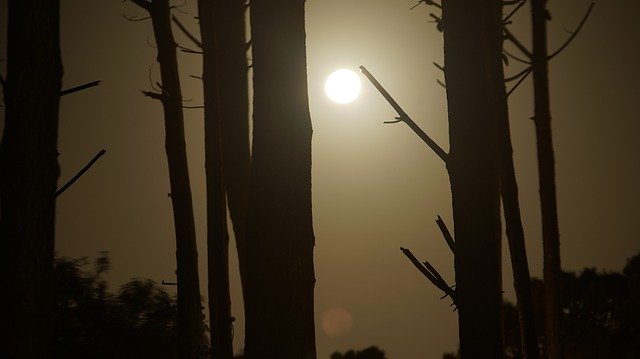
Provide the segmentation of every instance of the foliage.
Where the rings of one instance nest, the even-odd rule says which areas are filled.
[[[562,322],[565,359],[618,358],[640,358],[640,284],[640,254],[629,259],[622,273],[601,272],[593,268],[584,269],[581,273],[564,272],[562,278]],[[521,347],[517,309],[513,304],[506,302],[503,307],[505,357],[518,357]],[[544,339],[544,283],[538,279],[533,279],[534,312],[538,337]],[[459,356],[447,352],[442,359],[454,359]],[[542,355],[546,349],[542,346]]]
[[[74,259],[59,256],[55,261],[55,274],[56,326],[54,350],[54,357],[67,359],[80,358],[143,358],[168,359],[177,357],[176,316],[176,297],[170,295],[152,280],[134,279],[123,285],[114,293],[109,292],[105,281],[102,276],[110,269],[110,262],[106,252],[102,252],[90,269],[88,258]]]
[[[385,352],[381,350],[375,346],[372,346],[365,349],[357,351],[351,350],[348,351],[343,354],[339,352],[335,352],[331,355],[331,359],[389,359],[385,356]]]

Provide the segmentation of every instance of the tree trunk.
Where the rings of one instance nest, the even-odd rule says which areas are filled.
[[[227,198],[227,202],[233,226],[238,255],[241,279],[244,296],[246,271],[245,246],[246,219],[248,207],[250,170],[251,160],[249,134],[249,115],[246,44],[245,35],[245,13],[246,7],[244,1],[215,0],[214,23],[216,35],[218,77],[218,113],[221,119],[223,132],[222,151],[224,166],[223,174]]]
[[[167,155],[176,240],[176,251],[178,294],[178,311],[177,322],[179,358],[196,358],[201,355],[203,334],[202,321],[203,317],[200,297],[196,238],[184,130],[182,99],[176,53],[176,44],[171,30],[169,0],[132,0],[137,4],[147,10],[151,16],[158,53],[157,59],[160,65],[162,92],[159,96],[155,94],[147,94],[153,97],[159,97],[163,105],[165,121],[165,146]]]
[[[532,62],[534,89],[534,120],[536,131],[537,148],[539,175],[539,191],[541,203],[543,246],[543,274],[545,286],[545,329],[547,354],[549,359],[558,359],[563,357],[560,316],[561,310],[559,302],[560,292],[561,261],[555,179],[555,165],[551,124],[548,76],[546,20],[548,20],[548,13],[546,7],[546,0],[531,0],[532,18],[533,54]]]
[[[502,358],[501,309],[501,236],[499,206],[499,185],[498,106],[504,93],[504,84],[496,81],[502,77],[501,49],[502,41],[501,1],[468,0],[464,1],[443,1],[443,17],[445,73],[449,119],[450,153],[447,164],[451,182],[456,249],[455,262],[457,303],[459,312],[459,330],[461,358]]]
[[[230,292],[229,287],[228,238],[225,190],[223,178],[222,133],[221,117],[219,115],[217,98],[219,93],[223,93],[224,89],[219,86],[217,79],[217,59],[219,51],[217,47],[217,34],[214,28],[215,1],[209,0],[198,0],[198,12],[202,39],[203,59],[204,112],[206,184],[207,192],[207,226],[209,311],[211,335],[211,352],[214,359],[233,359],[231,308]]]
[[[245,356],[250,359],[263,358],[316,359],[315,346],[313,293],[314,285],[313,252],[314,240],[311,205],[311,138],[312,130],[308,105],[305,43],[304,0],[256,0],[251,3],[251,24],[253,44],[254,93],[254,122],[250,200],[247,227],[247,276]]]
[[[518,187],[515,173],[509,121],[508,106],[504,85],[504,73],[496,80],[497,84],[502,84],[502,89],[499,101],[498,110],[500,144],[501,172],[501,194],[505,219],[506,233],[508,241],[516,294],[523,353],[525,358],[532,359],[539,359],[539,352],[538,341],[534,317],[531,281],[526,250],[525,239],[518,198]]]
[[[0,231],[3,286],[3,315],[0,321],[3,352],[10,358],[50,358],[52,353],[53,329],[53,276],[55,201],[59,168],[57,157],[58,116],[62,69],[59,41],[59,0],[9,0],[8,5],[7,63],[7,78],[5,86],[5,127],[0,149]]]

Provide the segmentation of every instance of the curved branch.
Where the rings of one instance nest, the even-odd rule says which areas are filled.
[[[527,72],[524,73],[520,79],[511,89],[507,94],[507,97],[511,95],[515,90],[528,76],[532,72],[532,68],[530,67]]]
[[[530,51],[515,37],[506,26],[504,27],[503,27],[505,35],[506,35],[506,39],[512,42],[521,52],[527,56],[527,57],[532,58],[533,56],[532,52]]]
[[[518,4],[503,20],[503,24],[506,24],[511,17],[525,4],[527,0],[521,0]],[[512,3],[515,4],[516,2]]]
[[[561,47],[551,54],[552,55],[547,56],[547,61],[549,61],[550,60],[561,52],[570,44],[580,31],[588,18],[590,15],[594,6],[595,6],[595,3],[591,3],[582,19],[577,28],[574,32],[571,32],[571,35]]]
[[[525,64],[531,65],[531,62],[523,59],[516,56],[504,49],[503,48],[503,53],[507,55],[508,57],[512,58],[512,59]]]
[[[184,34],[195,44],[200,48],[202,48],[202,42],[193,35],[175,16],[172,16],[172,20],[178,27],[182,32]]]
[[[522,76],[526,74],[531,71],[531,66],[530,66],[521,71],[515,75],[508,77],[503,80],[506,82],[510,82],[516,80]]]

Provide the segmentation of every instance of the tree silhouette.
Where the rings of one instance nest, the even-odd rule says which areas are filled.
[[[501,311],[501,265],[499,197],[499,157],[497,112],[496,105],[504,92],[504,85],[501,80],[502,68],[501,50],[502,46],[502,0],[486,1],[443,1],[442,6],[442,26],[444,37],[444,63],[449,121],[450,151],[447,162],[451,186],[454,224],[455,252],[456,300],[459,313],[459,333],[461,354],[463,358],[497,358],[502,356]]]
[[[313,255],[314,239],[311,206],[311,124],[308,103],[306,65],[304,0],[259,0],[251,2],[251,22],[254,95],[252,169],[246,243],[247,262],[246,325],[245,354],[247,358],[281,358],[302,359],[315,358],[314,310],[313,305],[314,284]]]
[[[229,359],[233,358],[231,303],[229,285],[229,272],[228,253],[229,241],[227,225],[227,203],[225,193],[222,146],[223,140],[222,122],[218,105],[218,94],[225,92],[218,84],[219,73],[217,63],[219,52],[216,42],[217,35],[214,17],[216,2],[211,0],[198,0],[198,10],[202,41],[203,59],[204,121],[205,143],[205,165],[207,196],[207,245],[208,267],[208,286],[212,357]]]
[[[57,159],[58,115],[62,73],[59,34],[59,0],[9,0],[8,6],[7,49],[7,79],[0,82],[4,88],[5,126],[0,149],[0,225],[1,255],[0,260],[5,287],[11,289],[3,292],[2,319],[0,323],[0,344],[5,354],[12,358],[50,358],[51,354],[53,319],[51,315],[53,306],[53,269],[56,190],[59,168]]]
[[[178,340],[181,358],[195,358],[201,350],[202,328],[202,313],[201,309],[195,227],[186,150],[181,92],[176,52],[176,46],[171,27],[169,0],[130,0],[148,12],[151,18],[158,51],[157,61],[159,62],[162,82],[160,93],[143,91],[144,95],[161,101],[164,110],[165,128],[165,146],[169,170],[170,194],[172,204],[176,239],[176,252],[178,299]]]

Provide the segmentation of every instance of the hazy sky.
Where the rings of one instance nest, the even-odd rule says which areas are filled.
[[[439,358],[442,352],[455,350],[457,343],[457,318],[439,292],[419,274],[400,252],[399,246],[411,248],[417,257],[427,259],[452,283],[453,258],[433,221],[439,213],[452,229],[449,180],[441,161],[403,124],[382,125],[396,114],[366,81],[361,96],[351,105],[337,105],[323,94],[323,81],[333,69],[366,65],[413,119],[446,150],[448,145],[445,92],[435,81],[444,77],[431,63],[442,63],[442,37],[431,22],[425,5],[409,11],[417,0],[307,0],[307,42],[310,106],[313,124],[313,206],[315,232],[316,304],[318,358],[327,358],[332,351],[379,345],[392,359]],[[114,287],[133,277],[174,280],[175,249],[160,102],[143,97],[140,91],[160,80],[150,22],[127,22],[120,14],[145,15],[138,7],[115,0],[61,0],[62,44],[65,88],[98,79],[104,81],[100,86],[61,99],[59,148],[62,171],[60,183],[64,183],[102,147],[108,151],[96,166],[58,200],[56,249],[61,256],[95,256],[101,250],[109,251],[114,262],[109,278]],[[551,98],[557,166],[557,179],[563,267],[573,271],[589,266],[620,270],[628,257],[640,251],[640,157],[640,120],[640,2],[633,0],[609,0],[598,3],[579,37],[550,65]],[[531,273],[540,277],[542,263],[534,130],[532,120],[532,86],[529,78],[510,99],[512,131]],[[186,110],[186,130],[200,254],[201,289],[206,296],[205,200],[202,110]],[[557,48],[569,35],[564,29],[574,29],[590,2],[581,0],[549,1],[553,19],[549,25],[550,49]],[[193,105],[201,104],[201,83],[187,76],[201,73],[198,55],[180,54],[184,96]],[[233,312],[236,317],[236,351],[243,347],[242,308],[236,267],[233,271]],[[513,31],[529,44],[529,6],[525,6],[514,20]],[[195,31],[195,0],[190,0],[178,16]],[[504,248],[505,297],[514,298],[508,253]],[[0,0],[1,37],[0,58],[5,58],[6,0]],[[323,332],[323,318],[336,318],[337,336]],[[340,318],[352,317],[352,327],[340,327]],[[521,68],[515,62],[506,71],[513,74]],[[190,45],[183,37],[177,36],[181,44]]]

